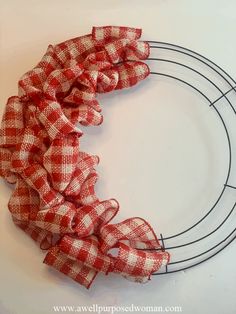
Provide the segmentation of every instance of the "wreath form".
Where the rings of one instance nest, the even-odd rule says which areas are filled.
[[[181,235],[186,234],[198,226],[211,214],[213,214],[216,207],[219,203],[227,188],[232,189],[236,189],[236,185],[229,183],[230,176],[232,168],[232,143],[226,122],[217,107],[224,98],[227,102],[227,104],[233,112],[233,115],[236,116],[236,110],[233,105],[233,101],[228,96],[236,96],[236,81],[219,66],[218,65],[202,55],[190,49],[174,44],[156,41],[149,41],[151,53],[154,50],[163,50],[175,54],[173,59],[150,57],[147,60],[158,62],[169,63],[181,67],[183,67],[195,73],[202,78],[217,90],[220,94],[220,96],[212,100],[208,96],[206,92],[202,92],[198,87],[184,79],[180,78],[177,76],[162,72],[149,71],[151,75],[159,76],[163,76],[169,79],[177,81],[184,85],[189,87],[194,90],[199,94],[207,101],[209,108],[213,108],[217,114],[221,122],[226,135],[228,150],[228,164],[226,178],[221,191],[214,204],[206,213],[206,214],[192,225],[184,230],[178,233],[172,235],[164,236],[160,232],[160,238],[164,249],[171,253],[172,259],[165,267],[165,271],[159,271],[151,275],[160,275],[183,271],[198,265],[208,260],[216,255],[229,245],[236,237],[236,228],[229,232],[227,236],[214,245],[198,254],[186,258],[173,261],[173,252],[184,247],[191,247],[191,252],[194,252],[194,245],[216,233],[221,231],[221,229],[232,216],[235,213],[236,201],[220,224],[210,232],[189,242],[181,243],[178,239]],[[183,56],[198,62],[198,63],[207,67],[208,71],[212,71],[216,77],[220,78],[227,86],[226,91],[224,91],[210,78],[193,67],[184,62],[178,62],[176,56],[178,54]],[[168,245],[168,241],[174,239],[178,241],[178,245],[170,246]],[[189,261],[193,261],[201,257],[205,257],[187,266],[183,265]]]
[[[225,121],[215,105],[222,99],[226,99],[235,114],[235,110],[227,96],[235,87],[236,83],[225,71],[209,60],[191,50],[175,45],[153,41],[137,42],[141,35],[141,29],[108,26],[93,28],[92,34],[77,39],[84,43],[78,48],[85,52],[88,47],[95,45],[95,51],[80,63],[75,59],[68,59],[67,48],[74,45],[73,39],[55,46],[59,51],[58,56],[51,45],[44,59],[39,63],[49,75],[44,85],[45,76],[35,68],[21,79],[23,94],[9,98],[1,130],[0,165],[0,173],[9,183],[15,183],[15,179],[20,180],[22,186],[17,187],[9,203],[14,222],[37,242],[49,245],[49,252],[43,262],[60,271],[88,288],[100,270],[106,274],[113,271],[128,279],[139,282],[146,282],[151,276],[181,271],[199,264],[220,252],[236,237],[234,229],[227,237],[211,248],[197,255],[176,261],[169,260],[169,251],[192,245],[209,237],[220,229],[232,215],[236,203],[220,225],[213,231],[193,241],[168,247],[168,240],[176,239],[192,230],[202,222],[213,212],[227,188],[236,189],[234,185],[228,183],[231,170],[232,153],[230,136]],[[180,233],[165,237],[160,233],[160,243],[149,223],[138,216],[116,224],[109,224],[110,220],[116,215],[119,205],[115,199],[100,201],[95,194],[94,187],[98,177],[93,167],[99,162],[98,157],[78,151],[78,140],[75,134],[82,135],[79,129],[61,119],[62,110],[58,106],[65,96],[64,90],[71,91],[63,75],[71,82],[77,77],[81,78],[80,84],[90,88],[88,95],[83,88],[76,101],[77,94],[72,92],[66,100],[82,103],[82,124],[87,125],[92,124],[97,125],[102,122],[99,106],[95,98],[86,98],[96,93],[95,85],[101,93],[133,86],[150,74],[164,76],[187,85],[202,95],[219,116],[227,136],[229,151],[229,161],[227,177],[222,192],[213,206],[199,221]],[[150,71],[141,60],[166,62],[181,66],[194,72],[204,78],[220,92],[221,96],[211,101],[206,94],[195,86],[175,76],[164,73]],[[176,61],[158,58],[147,58],[149,54],[149,43],[151,49],[166,50],[179,53],[199,61],[218,74],[228,87],[225,93],[209,78],[192,67]],[[66,165],[66,161],[57,162],[64,157],[70,158],[69,165],[75,167],[79,159],[81,168],[67,176],[67,172],[62,173],[66,178],[66,182],[60,180],[60,174],[55,173],[53,161],[59,163],[61,168]],[[24,117],[26,124],[30,121],[33,133],[26,133],[26,144],[17,142],[22,130],[22,103],[26,112]],[[46,138],[42,145],[49,148],[42,160],[40,156],[34,160],[31,155],[39,151],[40,141],[35,134]],[[216,249],[217,251],[203,259],[186,267],[180,267],[187,261],[191,261]],[[49,239],[55,229],[63,237],[53,244]],[[112,248],[120,249],[116,258],[107,251]],[[54,191],[48,186],[49,173],[53,180]],[[56,77],[49,74],[58,63],[60,70],[55,69]],[[60,94],[59,103],[55,102],[56,91]],[[74,209],[72,202],[73,197],[79,208]],[[43,197],[39,204],[37,190]],[[78,217],[71,224],[76,211]],[[161,266],[165,266],[165,272],[160,271]],[[130,245],[126,245],[122,240],[127,240]],[[59,126],[54,114],[61,122]],[[48,173],[41,166],[42,161]],[[172,270],[174,265],[181,266]],[[78,116],[72,116],[74,122]],[[60,63],[65,58],[66,64]],[[29,185],[24,185],[22,178]],[[65,148],[72,151],[66,153]],[[46,129],[41,130],[42,124]],[[40,111],[39,117],[36,110]],[[28,165],[33,162],[33,167]],[[73,50],[73,54],[78,52]],[[222,247],[218,248],[223,243]]]

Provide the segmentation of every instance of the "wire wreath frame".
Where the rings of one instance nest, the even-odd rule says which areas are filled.
[[[3,120],[2,136],[3,140],[2,163],[2,173],[9,183],[18,183],[8,206],[15,223],[40,244],[40,248],[48,250],[44,263],[53,267],[88,288],[100,271],[106,274],[112,272],[119,273],[127,279],[138,282],[146,282],[152,276],[182,271],[200,264],[216,255],[231,243],[236,237],[235,218],[236,199],[234,193],[236,189],[236,183],[233,177],[233,146],[236,150],[236,138],[219,104],[224,101],[227,105],[224,109],[230,121],[236,114],[236,82],[218,65],[192,50],[173,44],[155,41],[137,42],[141,35],[141,29],[106,26],[93,28],[92,34],[72,39],[54,46],[49,45],[46,53],[37,66],[23,75],[19,82],[19,96],[9,97],[7,110]],[[84,126],[101,124],[103,119],[99,105],[95,98],[96,94],[129,87],[149,76],[153,77],[164,78],[188,88],[206,102],[210,112],[214,112],[221,125],[227,145],[222,152],[227,152],[227,162],[222,167],[226,172],[214,204],[189,226],[174,234],[157,237],[149,223],[140,217],[133,217],[116,224],[108,224],[118,211],[119,205],[115,198],[103,202],[98,198],[94,187],[98,177],[94,167],[100,161],[98,157],[85,153],[79,149],[79,138],[84,133],[75,125],[79,121]],[[176,251],[180,253],[187,248],[191,252],[176,259]],[[113,248],[119,248],[117,256],[110,255],[108,251]],[[122,39],[108,44],[104,44],[114,36]],[[228,193],[230,204],[222,207],[222,200],[226,199]],[[81,107],[67,107],[67,102],[82,105]],[[29,108],[23,112],[23,103],[31,102]],[[184,72],[193,77],[193,82],[185,79]],[[143,62],[134,63],[135,59],[146,60],[147,64]],[[210,220],[211,227],[201,228]],[[129,61],[119,65],[125,56]],[[233,223],[233,230],[228,228],[228,222]],[[199,251],[199,246],[202,242],[205,249]],[[40,158],[33,156],[40,151]],[[127,240],[129,245],[124,244],[122,240]],[[161,72],[162,64],[167,65]],[[94,62],[97,67],[94,74]],[[220,239],[215,243],[216,235]],[[213,237],[215,244],[210,243]],[[85,58],[85,52],[90,54]],[[9,144],[12,150],[7,149]]]
[[[207,92],[203,91],[197,86],[175,75],[163,72],[151,71],[150,75],[163,76],[171,80],[174,80],[185,86],[189,87],[200,95],[208,104],[209,108],[214,110],[220,120],[224,130],[226,137],[228,149],[228,159],[227,172],[225,181],[222,185],[222,189],[213,206],[198,220],[189,227],[178,233],[166,236],[161,233],[160,238],[164,249],[170,253],[172,257],[171,261],[165,266],[165,270],[161,269],[151,275],[160,275],[172,273],[185,270],[202,263],[208,260],[216,255],[229,245],[236,237],[236,228],[228,232],[227,236],[223,238],[214,245],[198,254],[177,260],[173,259],[174,255],[172,252],[188,246],[194,253],[194,245],[205,239],[209,239],[213,235],[221,232],[222,227],[225,226],[235,211],[236,201],[232,206],[222,221],[212,230],[201,237],[197,237],[193,240],[182,243],[179,240],[180,236],[186,235],[197,227],[203,222],[212,214],[216,214],[216,208],[225,193],[227,189],[236,189],[236,186],[230,182],[230,175],[232,172],[232,140],[228,128],[227,123],[217,107],[224,99],[235,117],[236,112],[233,101],[228,96],[236,96],[236,81],[218,65],[202,55],[194,51],[175,44],[165,42],[153,41],[148,41],[151,49],[151,54],[155,51],[166,51],[172,54],[173,58],[167,58],[149,57],[147,61],[167,63],[187,69],[202,79],[219,93],[219,96],[214,99],[208,96]],[[209,73],[215,77],[211,78],[203,72],[196,69],[187,63],[176,61],[176,56],[182,56],[192,63],[197,63],[206,68]],[[169,240],[176,240],[178,245],[168,245]],[[215,82],[215,78],[219,80],[225,85],[224,90],[222,90],[221,84]],[[185,264],[190,262],[190,264]]]

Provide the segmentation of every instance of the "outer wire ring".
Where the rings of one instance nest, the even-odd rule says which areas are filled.
[[[231,188],[236,189],[236,187],[228,184],[228,182],[231,170],[232,158],[232,148],[231,141],[225,121],[215,105],[220,99],[225,99],[233,111],[234,115],[236,115],[236,111],[231,102],[226,95],[232,91],[236,92],[236,81],[220,67],[218,65],[202,55],[191,50],[177,45],[164,42],[152,41],[148,41],[151,49],[163,49],[179,53],[192,58],[200,62],[212,70],[230,87],[225,93],[209,78],[200,72],[185,64],[171,60],[160,58],[149,58],[148,60],[171,63],[189,69],[202,77],[206,80],[220,92],[221,96],[213,101],[204,93],[200,89],[186,81],[175,76],[164,73],[156,72],[150,72],[150,74],[155,75],[164,76],[178,81],[190,87],[198,92],[209,104],[216,112],[222,123],[226,134],[229,152],[228,169],[225,182],[222,191],[214,204],[208,212],[199,220],[191,226],[183,231],[176,234],[165,237],[161,234],[160,236],[164,250],[168,250],[168,251],[193,244],[202,240],[208,237],[220,229],[235,210],[236,206],[236,202],[221,223],[212,231],[202,237],[190,242],[170,247],[166,247],[164,241],[175,238],[177,238],[181,235],[191,230],[201,223],[210,213],[212,213],[227,188]],[[229,245],[236,237],[236,227],[226,237],[215,245],[201,253],[191,257],[173,262],[170,262],[166,267],[165,272],[157,272],[152,275],[158,275],[176,272],[184,270],[200,264],[216,255]],[[168,266],[183,263],[190,260],[193,260],[212,251],[219,247],[218,249],[208,256],[201,260],[188,266],[172,270],[167,268]],[[220,247],[221,244],[225,244],[224,245]]]

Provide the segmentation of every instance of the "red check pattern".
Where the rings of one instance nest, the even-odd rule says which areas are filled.
[[[140,217],[130,218],[115,224],[109,223],[118,212],[119,205],[116,199],[100,200],[95,193],[95,187],[98,177],[95,168],[99,161],[98,157],[80,151],[80,138],[83,134],[77,125],[100,125],[103,120],[101,109],[96,97],[98,93],[104,93],[133,86],[149,75],[149,67],[140,60],[145,60],[149,54],[149,44],[138,40],[142,34],[140,29],[112,26],[94,27],[91,34],[69,40],[54,46],[50,45],[42,59],[34,68],[22,76],[19,82],[19,96],[9,97],[0,129],[0,175],[16,185],[8,204],[14,222],[44,249],[48,250],[44,263],[53,267],[88,288],[99,272],[106,274],[112,272],[120,274],[126,278],[138,282],[144,282],[150,279],[151,274],[169,262],[169,254],[163,249],[150,225]],[[111,254],[112,249],[117,249],[117,255]]]

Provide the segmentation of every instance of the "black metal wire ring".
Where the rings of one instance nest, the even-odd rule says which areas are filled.
[[[213,230],[201,237],[189,242],[170,247],[165,244],[165,241],[179,237],[184,234],[186,234],[191,230],[192,230],[202,222],[213,212],[227,188],[236,189],[236,186],[228,184],[228,181],[230,176],[232,160],[232,148],[230,136],[225,122],[216,105],[221,99],[225,99],[232,110],[234,115],[236,115],[236,111],[231,101],[227,96],[231,92],[236,92],[236,81],[220,67],[215,63],[195,51],[173,44],[164,42],[152,41],[148,41],[151,49],[167,50],[176,53],[182,54],[199,62],[215,73],[229,88],[225,92],[211,79],[199,71],[188,65],[174,60],[150,57],[148,60],[153,61],[164,62],[173,64],[177,66],[183,67],[195,73],[200,76],[220,92],[221,96],[216,99],[212,100],[203,92],[198,88],[192,84],[176,76],[165,73],[151,71],[151,75],[156,75],[168,77],[170,79],[176,80],[190,87],[196,91],[209,103],[209,107],[211,107],[215,110],[221,121],[226,135],[229,153],[227,174],[226,175],[226,179],[221,192],[214,204],[205,215],[191,226],[176,234],[164,237],[160,233],[160,238],[164,249],[169,251],[183,247],[192,245],[208,237],[219,230],[233,213],[236,207],[236,201],[222,222]],[[215,245],[203,252],[187,258],[169,263],[166,267],[165,272],[161,271],[153,274],[154,275],[158,275],[176,272],[184,270],[200,264],[216,255],[229,245],[236,237],[236,228],[234,228],[227,236]],[[210,252],[212,253],[201,260],[185,267],[181,266],[184,262],[191,261],[197,258],[205,255]],[[179,264],[179,268],[172,270],[169,266]]]

